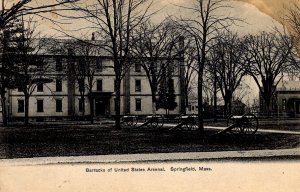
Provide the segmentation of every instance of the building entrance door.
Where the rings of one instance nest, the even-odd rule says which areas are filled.
[[[300,114],[300,101],[296,101],[296,114]]]
[[[107,102],[103,99],[96,99],[95,102],[95,115],[98,116],[105,116],[106,114]]]

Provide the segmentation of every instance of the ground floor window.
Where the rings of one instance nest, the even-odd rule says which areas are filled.
[[[114,107],[116,112],[117,110],[118,107],[117,106],[117,100],[118,99],[114,98]]]
[[[85,108],[84,101],[83,99],[79,98],[79,112],[83,112]]]
[[[62,112],[62,99],[56,99],[56,112]]]
[[[19,113],[23,113],[24,111],[24,100],[18,100],[18,111]]]
[[[142,108],[141,99],[136,99],[136,111],[141,111]]]
[[[44,112],[44,109],[43,100],[37,100],[37,112]]]

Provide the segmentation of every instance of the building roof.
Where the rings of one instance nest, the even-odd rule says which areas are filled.
[[[277,89],[277,91],[299,91],[300,89],[300,81],[282,81],[278,84]]]
[[[86,56],[86,50],[87,46],[89,50],[88,56],[111,56],[111,54],[103,47],[105,47],[105,43],[100,41],[84,41],[69,39],[64,39],[46,38],[42,38],[40,39],[35,39],[36,47],[38,56],[39,55],[67,55],[69,50],[72,50],[72,54],[76,56]]]

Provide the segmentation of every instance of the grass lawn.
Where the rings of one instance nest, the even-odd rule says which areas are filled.
[[[121,130],[114,130],[113,127],[94,125],[45,125],[41,126],[24,127],[20,126],[16,127],[1,128],[0,133],[0,158],[42,157],[53,156],[70,156],[93,155],[116,154],[156,153],[187,152],[222,151],[241,150],[272,149],[284,149],[298,147],[300,146],[300,135],[282,134],[260,133],[250,136],[235,136],[230,134],[226,134],[222,136],[214,137],[211,136],[218,131],[212,130],[205,130],[205,138],[200,140],[201,136],[197,131],[173,131],[149,129],[134,129],[128,128]]]

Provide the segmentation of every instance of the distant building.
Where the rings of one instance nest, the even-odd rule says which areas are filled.
[[[276,89],[271,100],[271,112],[273,116],[297,117],[300,117],[300,81],[283,81],[278,84]],[[263,115],[265,112],[265,103],[263,99],[260,94],[260,113]]]
[[[287,81],[279,84],[277,89],[276,90],[277,103],[278,109],[278,113],[286,116],[295,117],[300,117],[300,81]]]
[[[39,82],[30,98],[29,109],[29,117],[32,119],[46,119],[50,118],[59,119],[74,117],[79,117],[83,115],[83,110],[85,116],[89,115],[90,107],[89,101],[87,93],[84,94],[84,101],[80,98],[80,91],[81,87],[75,79],[72,72],[74,69],[74,63],[81,62],[84,55],[77,54],[72,54],[65,49],[65,52],[55,54],[45,51],[38,55],[46,64],[49,71],[44,76],[53,80],[52,82],[44,84]],[[89,57],[91,61],[97,67],[94,79],[92,95],[93,99],[94,113],[95,117],[100,116],[111,116],[115,115],[115,76],[113,68],[113,61],[110,55],[101,52],[97,54]],[[151,91],[147,77],[140,65],[137,64],[132,66],[125,75],[122,81],[121,88],[121,114],[144,115],[152,114],[152,106]],[[172,78],[174,82],[176,99],[178,106],[175,110],[169,112],[171,114],[180,114],[184,107],[184,99],[182,99],[183,82],[182,78],[184,67],[182,63],[184,59],[174,59],[173,63],[174,72]],[[24,118],[24,111],[25,103],[23,93],[17,89],[12,90],[8,90],[8,111],[10,119]],[[165,113],[165,110],[158,110],[158,113]],[[81,83],[86,83],[87,79],[83,79]],[[80,104],[84,102],[84,105]]]

